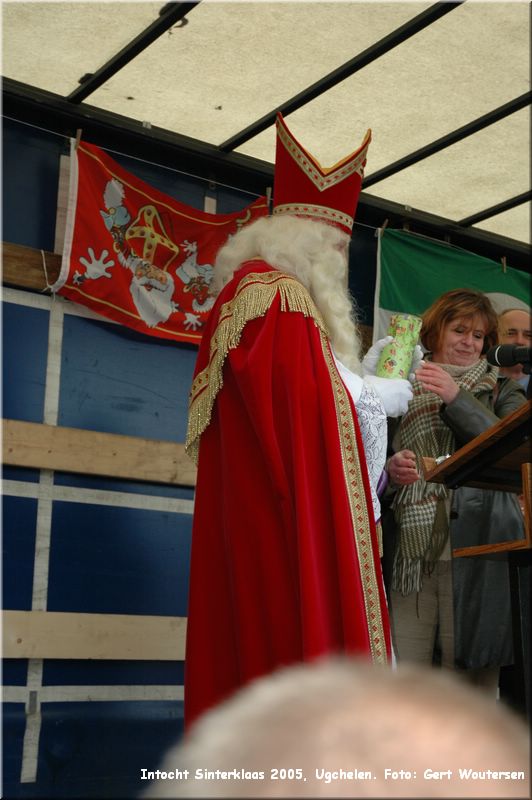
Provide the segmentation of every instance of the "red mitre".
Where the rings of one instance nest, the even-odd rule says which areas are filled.
[[[366,163],[367,150],[371,139],[371,131],[368,130],[360,147],[332,167],[324,168],[295,138],[286,125],[281,113],[278,113],[276,122],[277,132],[276,157],[275,161],[273,214],[294,214],[298,216],[308,216],[334,225],[350,235],[352,229],[363,177],[363,170]]]

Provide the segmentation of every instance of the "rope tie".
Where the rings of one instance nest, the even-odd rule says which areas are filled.
[[[46,286],[40,291],[43,293],[49,290],[52,296],[52,303],[54,303],[56,296],[56,292],[54,292],[53,288],[49,281],[46,263],[45,252],[42,248],[41,250],[42,264],[45,278]]]

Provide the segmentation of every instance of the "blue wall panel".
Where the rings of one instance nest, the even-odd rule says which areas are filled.
[[[99,613],[162,615],[186,615],[190,542],[192,517],[188,515],[59,502],[53,502],[53,513],[49,581],[48,610]]]
[[[184,678],[184,662],[178,661],[173,662],[165,661],[120,661],[106,660],[102,661],[86,660],[65,660],[49,659],[44,662],[43,669],[43,685],[60,686],[83,686],[92,685],[96,686],[153,685],[182,686]]]
[[[116,325],[66,315],[64,325],[59,424],[93,430],[181,442],[185,440],[189,390],[198,349],[147,337]]]
[[[19,784],[25,726],[25,704],[4,702],[2,706],[2,728],[3,740],[2,763],[3,797],[10,796],[6,790],[10,785],[15,786]]]
[[[188,176],[160,166],[109,151],[107,151],[109,156],[129,172],[152,187],[184,204],[203,210],[205,193],[207,184],[205,180],[197,179],[192,176]],[[156,161],[156,154],[153,155]]]
[[[5,659],[2,663],[2,681],[4,686],[25,686],[27,681],[28,669],[28,659]]]
[[[212,193],[216,200],[216,211],[220,214],[229,214],[240,210],[254,202],[257,198],[257,196],[224,186],[216,188]]]
[[[148,788],[148,780],[141,780],[141,768],[153,770],[159,765],[162,753],[182,735],[183,708],[181,702],[151,701],[147,702],[77,702],[47,703],[42,705],[42,725],[37,780],[37,784],[19,784],[22,745],[24,712],[23,706],[6,703],[7,715],[3,720],[10,733],[10,741],[5,753],[4,768],[4,797],[39,798],[135,798]]]
[[[37,423],[43,421],[49,318],[49,312],[42,310],[5,302],[3,308],[3,417]]]
[[[49,251],[54,251],[55,227],[60,155],[68,152],[67,140],[63,137],[47,133],[10,120],[4,120],[3,129],[3,240]]]
[[[148,783],[140,779],[142,767],[156,769],[162,752],[182,734],[182,704],[165,702],[95,702],[89,703],[50,703],[43,707],[43,723],[39,765],[39,782],[53,786],[54,797],[134,798],[147,788]]]
[[[9,480],[27,482],[36,483],[39,481],[40,471],[36,469],[32,469],[20,467],[3,466],[2,471],[2,480]]]
[[[33,499],[17,497],[3,496],[2,563],[3,584],[2,588],[3,600],[3,608],[12,610],[31,610],[36,526],[37,501]]]

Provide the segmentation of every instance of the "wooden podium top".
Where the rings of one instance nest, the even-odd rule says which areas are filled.
[[[452,489],[462,486],[469,486],[484,489],[494,489],[523,494],[525,538],[484,545],[453,548],[454,557],[478,555],[515,550],[530,549],[532,545],[532,512],[531,508],[532,458],[530,436],[530,421],[532,413],[532,400],[528,400],[520,408],[494,425],[460,449],[438,466],[433,459],[423,459],[425,480],[432,482],[443,482]]]
[[[424,459],[424,478],[430,482],[443,482],[452,489],[463,485],[486,489],[496,489],[518,493],[522,492],[521,466],[532,461],[530,434],[530,421],[532,414],[532,400],[527,400],[525,404],[472,440],[440,464],[436,466],[433,459]]]

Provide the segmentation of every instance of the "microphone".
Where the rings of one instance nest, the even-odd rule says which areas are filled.
[[[510,367],[519,364],[530,364],[532,360],[532,347],[521,345],[504,344],[492,347],[487,351],[486,356],[487,360],[491,365],[503,367]]]

